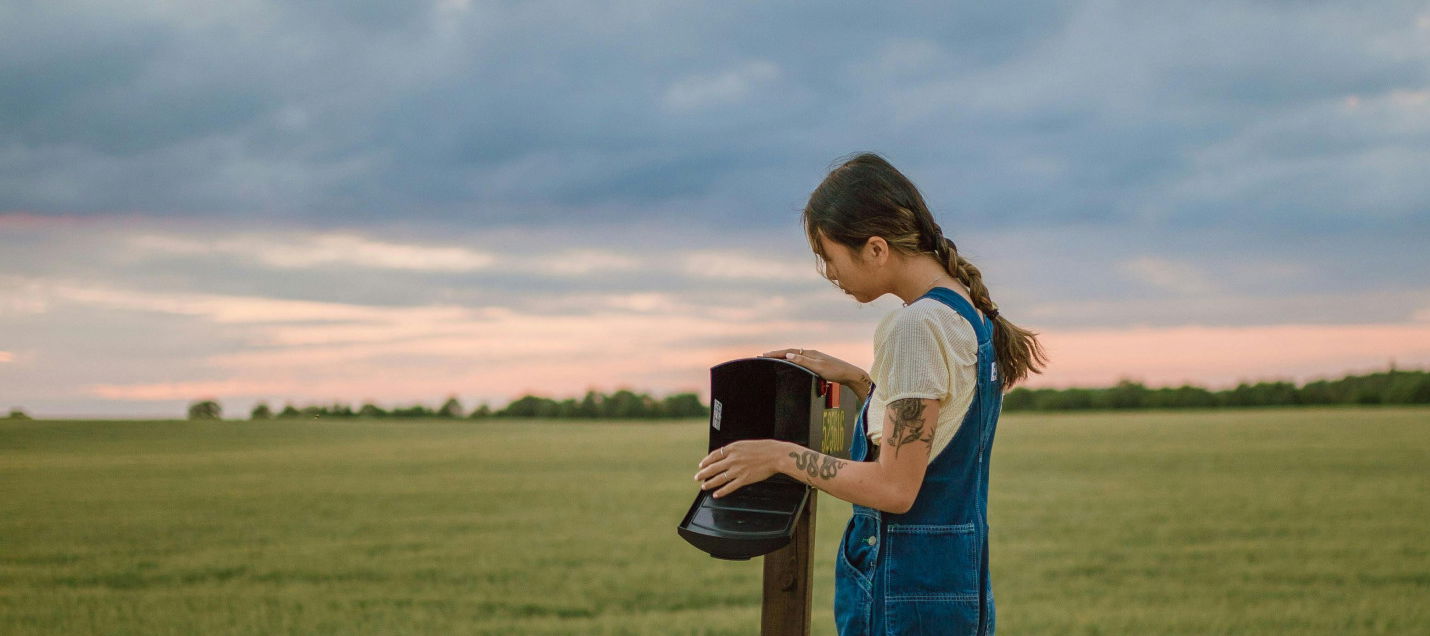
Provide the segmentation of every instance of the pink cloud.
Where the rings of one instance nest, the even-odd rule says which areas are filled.
[[[46,299],[106,308],[172,314],[240,328],[249,345],[202,359],[208,378],[178,377],[163,382],[125,383],[120,378],[82,388],[83,393],[114,400],[157,401],[213,397],[304,401],[433,400],[449,393],[498,403],[527,392],[557,397],[622,387],[658,393],[693,390],[706,398],[709,366],[782,346],[814,347],[867,369],[872,360],[870,321],[798,320],[782,317],[803,299],[772,298],[736,306],[686,301],[660,293],[577,297],[586,312],[562,314],[527,313],[496,305],[478,308],[444,305],[390,307],[205,294],[150,292],[59,281],[45,285]],[[1383,368],[1393,359],[1404,368],[1430,364],[1430,321],[1403,324],[1138,327],[1122,329],[1044,331],[1042,338],[1052,359],[1046,373],[1029,378],[1029,386],[1105,386],[1127,377],[1155,386],[1191,383],[1217,388],[1264,379],[1303,379]]]
[[[363,341],[249,351],[213,357],[208,362],[228,375],[228,379],[137,384],[108,384],[89,387],[92,394],[112,399],[138,401],[188,399],[209,396],[304,401],[432,401],[450,393],[499,403],[527,392],[557,397],[580,395],[587,389],[610,390],[621,387],[660,393],[691,390],[707,398],[709,366],[784,345],[816,348],[866,368],[873,357],[862,328],[840,328],[821,323],[772,321],[740,323],[690,317],[599,314],[579,317],[510,316],[451,327],[450,331],[407,340]],[[1030,380],[1029,386],[1107,386],[1125,377],[1157,386],[1188,382],[1219,388],[1244,380],[1309,378],[1349,371],[1383,368],[1392,357],[1403,367],[1430,364],[1430,324],[1398,325],[1285,325],[1254,327],[1186,327],[1054,332],[1041,336],[1052,360],[1047,372]]]

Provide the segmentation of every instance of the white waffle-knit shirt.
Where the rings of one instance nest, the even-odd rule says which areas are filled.
[[[870,374],[875,386],[867,414],[866,429],[871,443],[878,445],[882,436],[886,407],[892,401],[909,397],[939,400],[940,407],[929,462],[950,442],[967,412],[976,389],[977,337],[972,325],[951,307],[933,297],[924,297],[891,312],[882,319],[875,330],[875,355]]]

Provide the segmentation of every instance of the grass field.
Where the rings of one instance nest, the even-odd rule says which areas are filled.
[[[691,479],[704,445],[704,421],[650,423],[395,421],[168,422],[0,422],[0,634],[454,634],[458,633],[643,634],[756,633],[758,622],[760,562],[718,562],[684,543],[674,530],[697,490]],[[990,508],[992,564],[1000,634],[1430,634],[1430,410],[1375,408],[1004,415],[993,453]],[[831,634],[833,554],[849,505],[825,495],[820,502],[816,546],[815,633]]]

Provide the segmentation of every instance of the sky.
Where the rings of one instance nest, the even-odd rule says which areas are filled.
[[[576,398],[588,390],[707,393],[710,366],[783,346],[813,348],[868,368],[875,324],[901,304],[892,294],[861,306],[819,276],[799,220],[806,198],[840,156],[878,151],[916,182],[945,232],[980,269],[1003,316],[1040,334],[1052,360],[1028,386],[1103,386],[1121,379],[1225,388],[1247,380],[1305,380],[1387,368],[1430,368],[1430,7],[1421,2],[1246,2],[802,3],[370,1],[85,2],[11,0],[0,4],[0,405],[41,417],[181,417],[192,399],[218,398],[229,417],[243,417],[254,403],[436,405],[448,396],[498,407],[523,393]]]

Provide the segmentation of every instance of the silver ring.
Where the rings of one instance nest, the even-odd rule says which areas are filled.
[[[804,348],[800,348],[799,351],[799,355],[803,356],[804,354]]]
[[[726,456],[725,448],[723,445],[720,449],[722,458]]]

